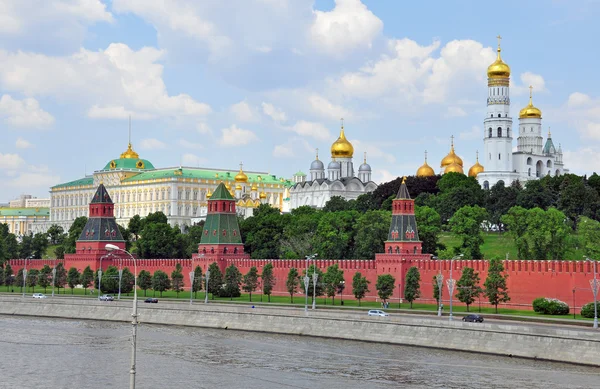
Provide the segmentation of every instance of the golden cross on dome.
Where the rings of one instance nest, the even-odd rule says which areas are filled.
[[[455,136],[451,135],[451,146],[453,149],[454,145],[454,141],[453,143],[454,139],[454,137]]]
[[[343,130],[344,126],[344,119],[343,118],[339,119],[341,120],[341,127]]]
[[[320,149],[316,148],[316,160],[318,160],[318,154],[319,150]]]
[[[425,150],[425,162],[427,162],[427,150]]]
[[[533,89],[532,85],[529,85],[530,93],[530,100],[532,97],[532,89]]]
[[[478,163],[478,149],[476,152],[476,160]]]
[[[500,45],[502,37],[499,35],[496,37],[498,41],[498,50],[500,50]]]
[[[368,153],[364,152],[364,163],[366,163],[367,154]]]
[[[240,171],[242,171],[243,165],[242,161],[241,163],[240,161]]]

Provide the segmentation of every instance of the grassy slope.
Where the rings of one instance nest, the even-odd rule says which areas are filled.
[[[510,238],[507,234],[495,233],[484,233],[484,243],[482,246],[482,251],[486,259],[498,256],[505,259],[508,252],[508,259],[518,259],[516,247],[512,238]],[[578,244],[578,236],[574,234],[567,239],[567,249],[564,260],[580,260],[584,254]],[[460,245],[460,240],[454,235],[450,233],[445,233],[440,236],[440,242],[444,244],[449,248]]]

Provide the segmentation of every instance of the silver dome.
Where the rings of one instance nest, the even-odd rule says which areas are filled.
[[[312,162],[310,168],[312,170],[324,170],[324,165],[322,161],[317,159]]]
[[[328,169],[341,169],[341,164],[339,162],[335,161],[331,161],[328,166]]]
[[[369,164],[365,163],[362,163],[359,168],[359,172],[367,172],[365,171],[371,172],[372,170]]]

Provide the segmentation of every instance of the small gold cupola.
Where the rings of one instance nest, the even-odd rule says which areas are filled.
[[[488,78],[492,79],[503,78],[509,78],[511,71],[509,66],[503,61],[501,57],[501,53],[500,40],[502,39],[500,35],[497,36],[498,42],[497,55],[497,59],[488,67],[487,72]]]
[[[235,181],[239,183],[245,183],[248,181],[248,177],[243,171],[243,165],[244,164],[240,163],[240,168],[239,172],[235,177]]]
[[[462,169],[463,163],[463,162],[461,158],[455,153],[453,140],[455,136],[451,136],[451,149],[447,156],[442,159],[440,167],[445,168],[450,165],[455,164],[461,167]]]
[[[348,158],[352,158],[353,156],[354,149],[351,143],[347,140],[345,136],[343,122],[343,117],[342,119],[342,123],[339,138],[331,145],[331,157],[334,158],[339,157]]]
[[[479,163],[478,158],[478,152],[477,150],[476,157],[476,163],[469,169],[468,174],[469,177],[477,177],[478,174],[484,171],[484,167]]]
[[[541,110],[534,106],[533,107],[532,100],[532,88],[534,88],[530,85],[529,87],[530,91],[530,95],[529,102],[527,106],[520,110],[519,115],[519,119],[533,118],[537,118],[541,119],[542,115],[542,114]]]
[[[419,168],[416,173],[417,177],[430,177],[435,175],[434,169],[430,166],[428,165],[427,160],[427,151],[425,151],[425,160],[424,164],[420,167]]]

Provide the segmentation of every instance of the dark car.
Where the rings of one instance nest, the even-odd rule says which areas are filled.
[[[462,318],[462,321],[467,322],[477,322],[481,323],[485,320],[484,319],[481,315],[475,314],[471,314]]]
[[[146,303],[158,303],[158,299],[156,298],[147,298],[147,299],[143,301]]]

